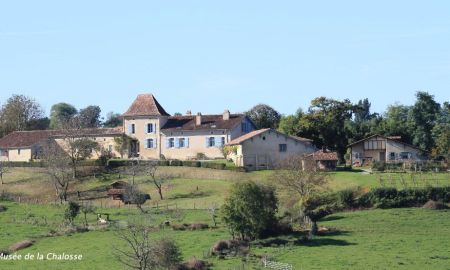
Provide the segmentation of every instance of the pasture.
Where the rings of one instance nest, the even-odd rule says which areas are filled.
[[[26,239],[36,241],[32,247],[19,251],[18,254],[37,253],[45,254],[53,252],[58,253],[83,254],[83,261],[0,261],[0,269],[124,269],[115,258],[114,247],[123,247],[123,243],[117,240],[116,229],[129,223],[139,223],[155,227],[152,237],[170,236],[180,245],[183,257],[186,261],[193,257],[204,258],[213,263],[212,269],[262,269],[262,264],[259,257],[266,256],[273,261],[292,264],[293,269],[447,269],[450,262],[450,210],[438,211],[418,208],[356,211],[333,214],[319,221],[319,225],[334,229],[332,234],[316,237],[308,242],[300,242],[296,234],[258,241],[251,246],[252,257],[244,258],[237,257],[221,259],[207,256],[210,248],[218,239],[230,239],[230,234],[220,221],[217,227],[201,231],[175,231],[168,227],[158,226],[166,220],[173,224],[190,223],[206,223],[212,226],[212,220],[206,209],[212,205],[221,205],[231,185],[236,181],[251,180],[272,183],[271,171],[245,173],[197,168],[160,168],[165,173],[169,172],[177,177],[164,183],[164,200],[160,200],[154,187],[144,176],[135,179],[143,191],[150,194],[152,199],[143,206],[149,212],[143,215],[134,206],[124,205],[106,198],[95,200],[97,213],[109,213],[113,224],[106,228],[96,225],[96,214],[88,214],[90,232],[66,232],[62,225],[65,206],[55,203],[53,190],[43,170],[30,168],[16,168],[5,176],[5,185],[0,187],[0,191],[11,192],[22,197],[21,202],[0,201],[8,209],[0,214],[0,250],[4,250],[14,243]],[[329,191],[356,187],[369,188],[382,186],[378,174],[368,174],[357,172],[330,172]],[[106,185],[118,180],[129,180],[130,176],[112,174],[83,178],[71,187],[71,191],[83,191]],[[448,185],[450,180],[448,174],[424,174],[426,185]],[[398,188],[402,187],[399,174],[382,174],[387,180],[383,185],[394,185]],[[84,218],[81,213],[74,222],[78,225],[83,224]],[[411,176],[404,174],[406,181]],[[414,185],[412,180],[405,185]]]

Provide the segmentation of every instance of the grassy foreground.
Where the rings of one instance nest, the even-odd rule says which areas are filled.
[[[319,236],[307,243],[286,243],[276,241],[266,246],[252,248],[252,252],[258,255],[266,255],[272,260],[292,264],[295,269],[447,269],[450,262],[450,212],[446,210],[441,211],[412,208],[406,209],[374,210],[340,213],[327,217],[318,224],[338,231],[328,236]],[[62,219],[63,207],[46,205],[40,206],[5,202],[1,202],[9,208],[0,214],[0,249],[7,247],[17,241],[31,238],[37,240],[32,247],[18,252],[18,254],[37,253],[46,254],[50,252],[60,253],[83,254],[83,260],[74,262],[66,261],[0,261],[0,269],[122,269],[114,257],[114,247],[123,247],[123,243],[118,241],[112,228],[62,236],[44,237],[48,232],[57,228]],[[216,240],[230,238],[225,228],[220,223],[218,228],[205,231],[174,231],[169,228],[155,231],[154,237],[165,235],[172,237],[179,243],[185,260],[195,256],[200,259]],[[113,220],[120,222],[144,222],[150,224],[158,224],[163,220],[174,218],[169,214],[164,212],[141,215],[135,210],[121,209],[110,209]],[[256,261],[244,263],[238,258],[221,260],[210,258],[214,264],[213,269],[235,269],[243,264],[250,269],[254,266],[257,270],[261,265]],[[201,210],[190,210],[184,212],[183,222],[204,222],[212,224],[206,212]],[[95,217],[91,215],[89,219],[90,223],[95,223]],[[79,225],[82,221],[80,216],[76,221]]]

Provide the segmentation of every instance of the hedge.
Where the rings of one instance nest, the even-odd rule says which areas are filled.
[[[158,162],[157,160],[158,166],[177,166],[194,167],[198,167],[214,169],[223,170],[227,169],[225,164],[221,163],[206,162],[194,161],[169,160],[168,160],[159,160]],[[112,159],[108,160],[107,165],[110,168],[115,168],[129,165],[132,160],[118,159]],[[139,163],[144,164],[151,162],[155,162],[153,161],[147,160],[143,160]],[[239,168],[239,170],[237,168],[236,171],[241,171],[243,170]]]
[[[411,188],[399,190],[392,188],[376,188],[354,200],[354,206],[366,207],[387,208],[410,207],[420,206],[430,200],[439,201],[446,203],[450,203],[450,187],[429,187],[425,188]]]

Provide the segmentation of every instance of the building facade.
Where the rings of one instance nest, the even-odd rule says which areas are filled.
[[[427,159],[427,152],[416,147],[400,141],[400,137],[387,137],[379,135],[374,135],[351,144],[348,146],[350,150],[350,159],[352,165],[359,166],[375,161],[379,161],[391,163],[410,161],[421,161]]]
[[[313,152],[316,150],[311,140],[294,136],[291,136],[284,134],[272,129],[259,129],[261,130],[256,130],[231,141],[226,145],[233,148],[228,157],[233,160],[236,166],[243,167],[256,170],[261,169],[267,169],[271,168],[284,159],[290,156],[297,155],[301,155],[302,156]]]

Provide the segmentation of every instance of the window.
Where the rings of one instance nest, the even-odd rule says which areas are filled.
[[[279,152],[286,152],[287,150],[287,145],[285,144],[279,144]]]
[[[389,160],[395,160],[395,152],[390,152],[389,155]]]
[[[175,146],[175,142],[174,138],[169,138],[169,143],[168,144],[169,148],[174,148]]]
[[[225,137],[221,137],[221,145],[224,146],[225,144]]]
[[[153,133],[154,131],[153,124],[149,123],[147,125],[147,133]]]
[[[400,158],[403,159],[409,159],[410,157],[410,153],[408,152],[401,152],[400,154]]]
[[[114,146],[110,145],[108,147],[109,152],[112,152],[113,151],[113,147]]]
[[[131,134],[135,134],[135,124],[131,124]]]
[[[208,143],[209,141],[208,146],[210,147],[214,147],[215,145],[215,138],[213,137],[209,137]]]
[[[386,148],[385,143],[387,143],[383,140],[369,140],[364,142],[364,149],[367,150],[384,150]]]
[[[148,148],[153,148],[153,139],[147,139],[146,146]]]
[[[242,122],[244,123],[241,123],[241,132],[243,133],[247,133],[251,131],[251,127],[250,123],[246,122]]]
[[[19,156],[21,153],[21,149],[20,150],[19,148],[17,152]]]
[[[179,148],[184,148],[185,146],[185,138],[179,138],[178,140],[178,144]]]

